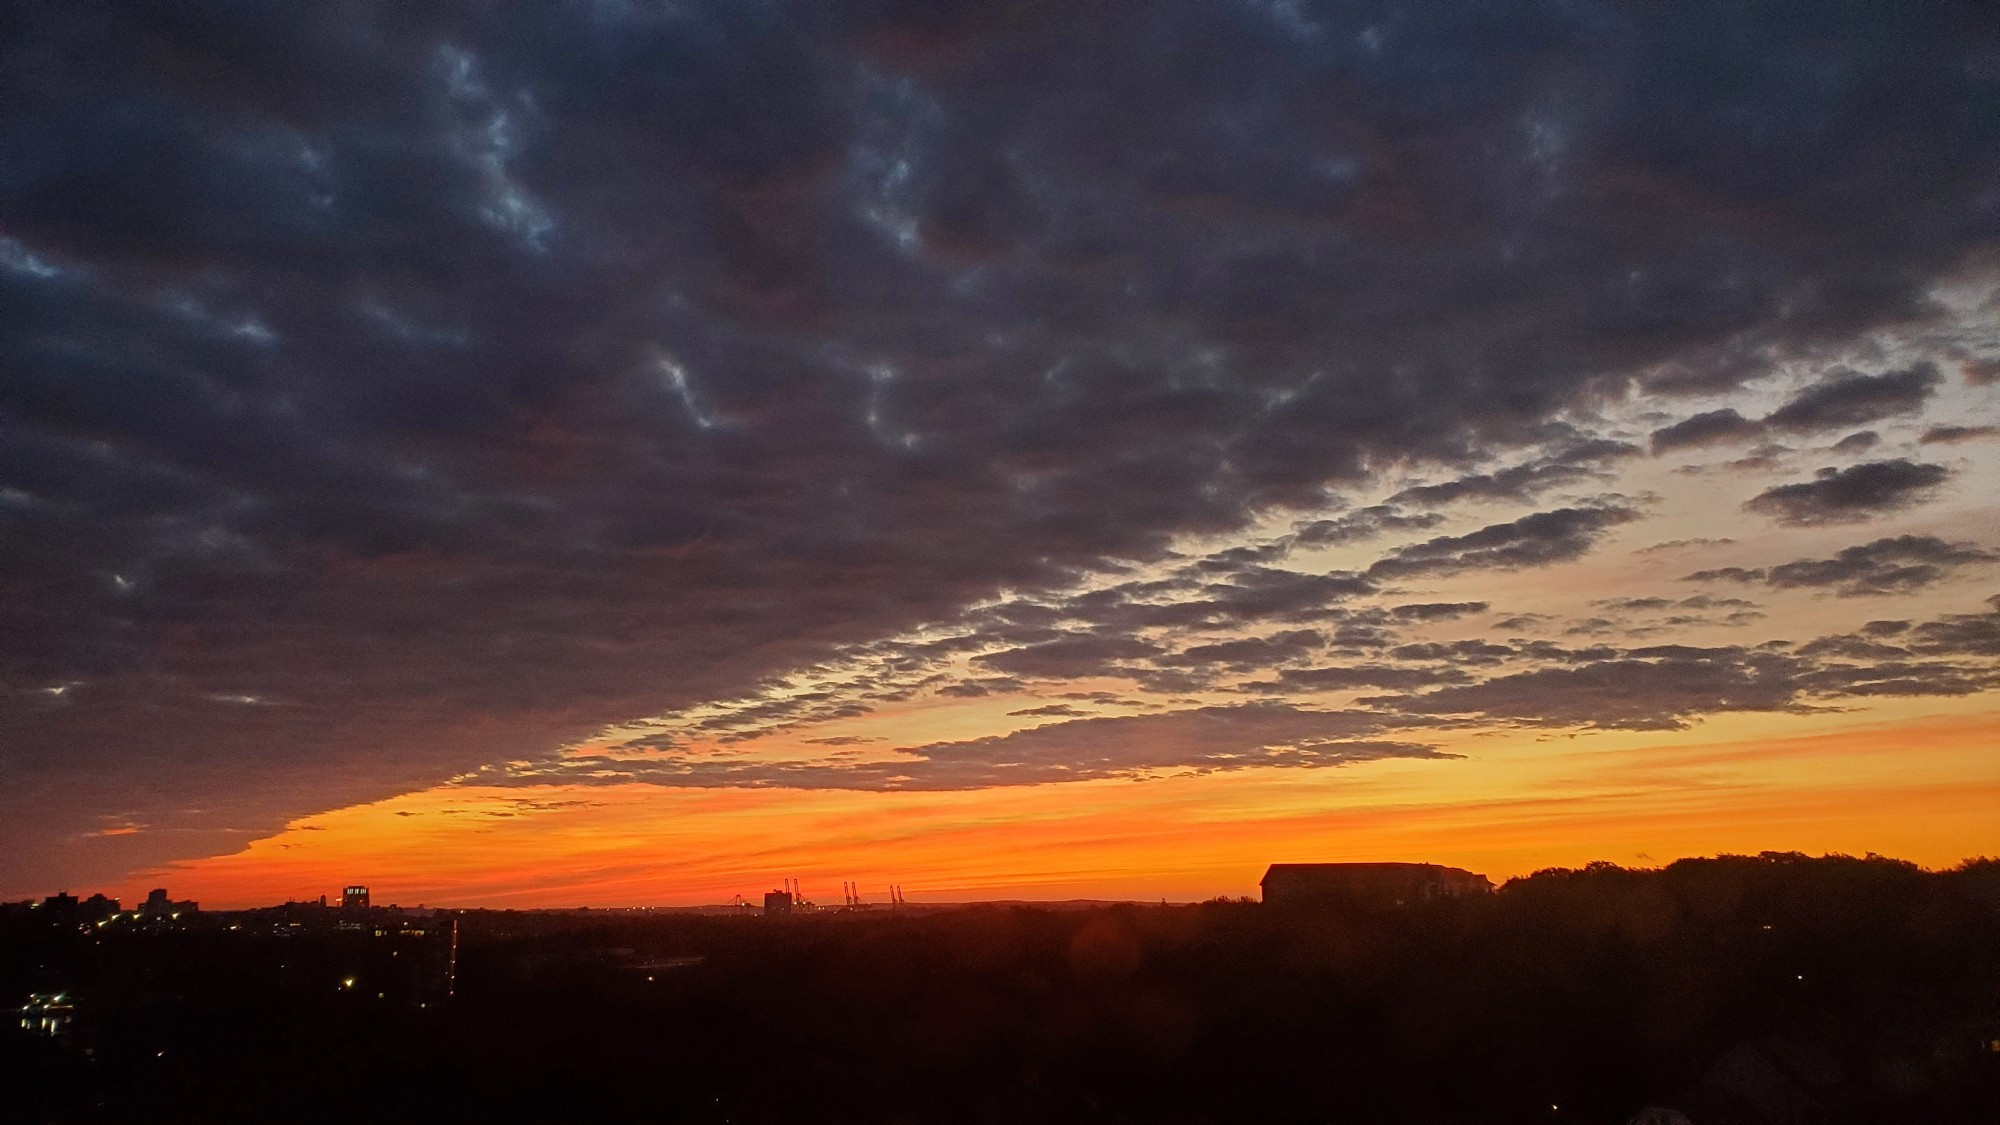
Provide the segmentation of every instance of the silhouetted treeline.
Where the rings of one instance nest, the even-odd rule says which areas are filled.
[[[853,1121],[1627,1122],[1645,1106],[1671,1107],[1696,1125],[2000,1122],[2000,864],[1985,860],[1935,874],[1892,860],[1771,855],[1684,861],[1646,872],[1605,865],[1537,873],[1488,896],[1400,907],[1282,910],[1248,902],[1067,911],[978,907],[926,915],[870,913],[789,918],[463,913],[455,993],[441,1003],[417,986],[336,987],[375,953],[325,935],[137,934],[115,941],[7,930],[0,980],[11,996],[63,977],[77,994],[75,1030],[59,1040],[6,1029],[0,1083],[18,1120]]]

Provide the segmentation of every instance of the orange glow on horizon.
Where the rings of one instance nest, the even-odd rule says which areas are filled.
[[[329,894],[348,881],[372,885],[379,903],[513,907],[704,904],[754,897],[786,877],[802,877],[808,893],[830,900],[841,881],[856,880],[871,898],[900,883],[914,901],[989,898],[1195,899],[1253,894],[1265,864],[1276,861],[1418,859],[1469,867],[1498,879],[1598,859],[1647,866],[1689,855],[1775,850],[1877,852],[1940,867],[1990,849],[2000,823],[2000,712],[1965,710],[1853,725],[1854,716],[1730,716],[1711,720],[1698,734],[1604,732],[1572,739],[1533,731],[1460,741],[1461,761],[1388,760],[1315,771],[1274,769],[957,792],[665,788],[641,784],[530,787],[444,786],[306,818],[234,854],[178,863],[133,876],[220,909]]]

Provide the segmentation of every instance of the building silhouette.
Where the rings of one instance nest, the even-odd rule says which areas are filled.
[[[348,885],[343,890],[341,904],[343,910],[364,910],[370,908],[370,892],[368,887],[363,885]]]
[[[1382,907],[1492,892],[1494,886],[1486,876],[1461,869],[1426,863],[1380,862],[1364,863],[1272,864],[1261,881],[1263,902],[1282,905],[1329,904]]]
[[[177,917],[184,913],[191,914],[198,911],[198,903],[191,900],[176,901],[170,898],[165,888],[156,888],[150,891],[143,905],[137,912],[152,918],[164,918]]]
[[[763,914],[767,916],[790,915],[793,911],[794,902],[792,894],[788,891],[778,890],[768,891],[764,896]]]

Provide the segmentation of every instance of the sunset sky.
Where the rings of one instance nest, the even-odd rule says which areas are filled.
[[[600,2],[528,5],[24,5],[0,25],[0,898],[166,888],[220,908],[373,887],[377,903],[515,906],[700,904],[754,896],[793,876],[823,902],[856,880],[867,898],[1193,898],[1251,894],[1269,862],[1411,859],[1508,876],[1599,859],[1642,865],[1725,851],[1882,852],[1937,867],[2000,850],[2000,32],[1988,4],[1315,3],[1307,0],[853,4]]]

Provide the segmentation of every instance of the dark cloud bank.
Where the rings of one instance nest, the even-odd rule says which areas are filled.
[[[1435,466],[1469,482],[1318,533],[1427,532],[1423,502],[1534,494],[1599,472],[1550,421],[1637,382],[1659,394],[1720,389],[1870,329],[1926,316],[1930,283],[1999,233],[2000,105],[1994,22],[1984,5],[1300,6],[1191,2],[1138,5],[17,6],[0,37],[0,669],[0,883],[19,889],[232,846],[286,818],[526,757],[621,718],[738,696],[765,678],[1013,590],[1048,588],[1116,560],[1161,559],[1176,534],[1218,532],[1361,485],[1378,466]],[[1570,507],[1389,551],[1369,576],[1238,573],[1214,599],[1301,621],[1352,585],[1575,558],[1630,509]],[[1944,470],[1894,460],[1771,491],[1752,503],[1794,523],[1893,507]],[[1782,658],[1743,656],[1674,675],[1693,707],[1744,678],[1750,699],[1777,699]],[[1101,768],[1049,735],[1014,742],[981,783]],[[1057,672],[1083,658],[1151,659],[1051,633],[993,669],[997,677]],[[1781,409],[1769,424],[1884,416],[1894,396],[1830,389]],[[1534,681],[1551,700],[1601,696],[1617,665]],[[1409,710],[1498,712],[1478,684],[1419,695]],[[1360,734],[1288,754],[1322,764],[1388,750]],[[1175,763],[1201,769],[1221,750],[1193,736]],[[1327,621],[1362,646],[1378,624]],[[115,818],[145,832],[79,840]]]

